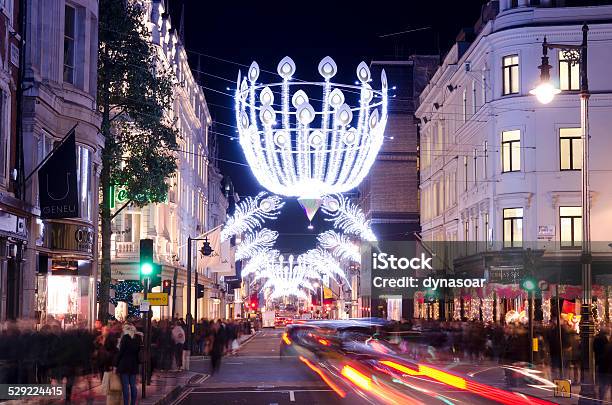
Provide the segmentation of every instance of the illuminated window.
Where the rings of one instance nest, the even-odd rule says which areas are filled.
[[[503,58],[503,95],[516,94],[519,92],[519,55],[510,55]]]
[[[560,50],[559,53],[559,85],[561,90],[580,90],[580,63],[574,63],[564,55],[564,51]]]
[[[523,238],[523,208],[507,208],[503,210],[503,233],[504,247],[521,247]]]
[[[581,245],[582,237],[582,207],[571,206],[559,207],[560,225],[560,240],[562,248],[567,248],[578,247]]]
[[[521,145],[520,140],[520,130],[502,131],[502,172],[507,172],[520,171],[521,167],[521,162],[520,149]]]
[[[582,132],[581,128],[560,128],[559,132],[560,168],[562,170],[581,170],[582,166]]]

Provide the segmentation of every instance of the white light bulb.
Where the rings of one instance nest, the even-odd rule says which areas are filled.
[[[559,94],[561,91],[553,86],[550,82],[545,82],[540,84],[534,89],[530,91],[530,94],[535,95],[539,102],[543,104],[548,104],[554,99],[555,95]]]

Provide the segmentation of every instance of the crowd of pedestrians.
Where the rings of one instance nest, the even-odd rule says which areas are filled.
[[[19,384],[60,382],[66,384],[66,400],[70,400],[75,381],[82,377],[90,387],[104,380],[105,374],[114,373],[121,382],[121,389],[117,394],[118,402],[127,405],[136,403],[137,393],[137,378],[140,374],[144,356],[144,323],[142,319],[134,319],[128,322],[110,321],[106,326],[97,321],[94,329],[65,329],[52,319],[38,330],[31,325],[24,322],[7,323],[0,334],[0,384]],[[194,325],[193,353],[210,356],[212,373],[219,370],[222,356],[237,349],[239,336],[253,332],[249,321],[218,320],[214,321],[202,320]],[[187,350],[187,328],[183,319],[155,321],[151,322],[151,360],[148,381],[156,371],[182,371],[183,359]]]

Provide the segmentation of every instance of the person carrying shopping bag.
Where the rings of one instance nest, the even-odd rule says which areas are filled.
[[[142,334],[136,330],[134,326],[126,323],[123,327],[123,333],[119,345],[119,351],[117,356],[116,371],[119,375],[121,379],[123,402],[124,405],[136,405],[138,393],[136,380],[139,370],[139,354],[143,343]]]

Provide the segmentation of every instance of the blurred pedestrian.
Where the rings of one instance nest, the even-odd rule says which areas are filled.
[[[171,332],[172,341],[174,346],[174,351],[176,364],[176,368],[181,372],[183,365],[182,359],[183,355],[183,351],[186,339],[185,332],[183,328],[178,321],[174,326]]]
[[[219,371],[221,360],[226,344],[225,328],[222,323],[220,319],[213,323],[211,337],[211,348],[210,352],[211,364],[211,375]]]
[[[612,386],[612,342],[609,338],[605,340],[605,345],[600,341],[601,347],[599,349],[599,361],[595,364],[598,364],[597,369],[598,375],[599,399],[601,403],[604,403],[605,398]],[[596,354],[596,361],[597,359],[597,352]]]
[[[136,379],[139,369],[139,355],[143,341],[141,336],[133,325],[126,323],[123,327],[123,333],[119,345],[119,351],[117,357],[117,372],[121,378],[123,398],[124,405],[136,405],[138,392],[137,390]]]

